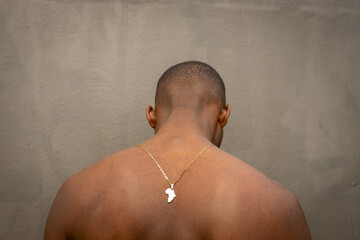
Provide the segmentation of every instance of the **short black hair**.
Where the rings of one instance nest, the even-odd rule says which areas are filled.
[[[209,65],[205,63],[197,61],[187,61],[175,65],[166,70],[160,78],[157,84],[155,99],[155,106],[165,106],[172,110],[176,108],[181,108],[198,109],[207,104],[217,102],[224,108],[226,103],[225,92],[225,86],[222,79],[216,70]]]

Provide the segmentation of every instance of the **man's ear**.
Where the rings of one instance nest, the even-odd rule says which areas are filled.
[[[219,119],[218,121],[221,127],[223,128],[227,123],[227,121],[230,115],[231,105],[229,104],[227,104],[225,108],[223,108],[221,113],[220,114]]]
[[[146,117],[151,127],[155,129],[157,124],[157,120],[155,111],[152,106],[151,107],[150,105],[146,107]]]

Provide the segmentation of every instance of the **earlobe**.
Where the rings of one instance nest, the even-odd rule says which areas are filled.
[[[222,128],[227,124],[227,121],[230,115],[231,104],[227,104],[225,108],[223,108],[219,118],[219,123]]]
[[[157,120],[155,111],[152,106],[147,106],[146,109],[146,117],[150,125],[153,129],[155,129],[157,124]]]

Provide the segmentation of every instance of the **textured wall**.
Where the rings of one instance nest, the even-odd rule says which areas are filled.
[[[223,148],[281,183],[295,194],[303,206],[314,239],[334,240],[360,239],[360,3],[356,1],[318,0],[230,1],[142,1],[28,0],[24,1],[0,0],[0,9],[0,239],[41,239],[48,211],[60,184],[69,176],[107,155],[131,146],[153,135],[145,120],[144,109],[147,104],[153,104],[154,92],[157,80],[170,65],[187,60],[198,60],[207,62],[218,70],[226,83],[228,100],[232,105],[232,114],[225,130]]]

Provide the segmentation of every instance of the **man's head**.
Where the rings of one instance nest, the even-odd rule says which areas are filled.
[[[219,74],[210,66],[202,62],[190,61],[186,62],[180,63],[169,68],[160,78],[157,85],[155,100],[155,107],[167,107],[170,111],[182,108],[198,111],[202,109],[205,105],[216,103],[225,108],[225,88],[224,83]]]
[[[224,83],[219,74],[210,66],[204,63],[195,61],[190,61],[177,64],[166,70],[159,80],[157,86],[155,100],[155,112],[150,105],[147,108],[147,117],[151,126],[158,131],[161,126],[165,121],[172,113],[181,111],[196,115],[203,120],[201,124],[210,122],[211,127],[219,129],[213,130],[211,134],[218,135],[222,139],[222,129],[225,125],[230,112],[230,105],[226,105],[225,90]],[[215,126],[217,122],[219,126]]]

